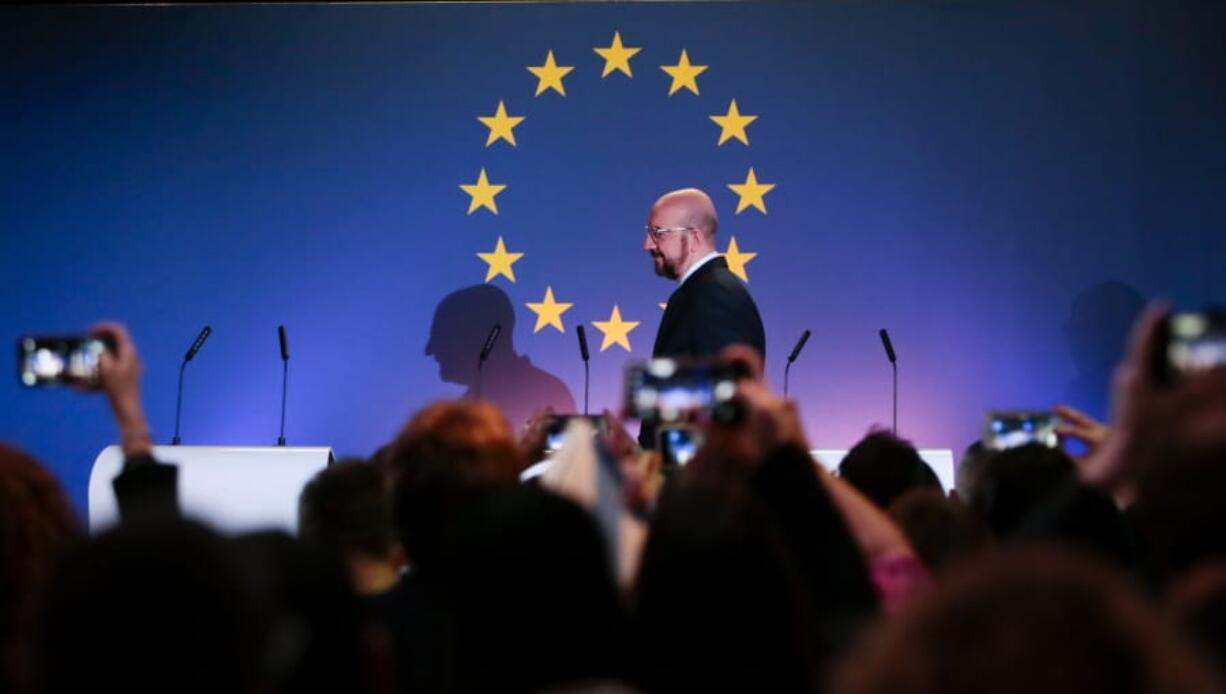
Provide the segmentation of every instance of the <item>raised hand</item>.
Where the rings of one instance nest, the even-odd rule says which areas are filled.
[[[113,346],[101,355],[99,361],[99,383],[91,390],[99,390],[106,395],[120,433],[120,440],[125,456],[129,458],[148,454],[153,446],[147,421],[143,412],[140,395],[140,383],[142,367],[135,345],[126,328],[119,323],[105,322],[97,324],[90,329],[90,334],[107,339]]]

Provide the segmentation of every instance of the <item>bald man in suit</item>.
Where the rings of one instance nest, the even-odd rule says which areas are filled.
[[[691,358],[713,357],[730,344],[745,344],[755,348],[765,359],[765,336],[760,314],[744,283],[729,270],[726,261],[714,248],[718,220],[714,205],[708,195],[700,190],[691,188],[671,192],[658,199],[650,209],[643,248],[652,257],[656,274],[679,283],[669,299],[658,330],[652,357]],[[654,447],[654,427],[644,426],[640,433],[640,445]]]

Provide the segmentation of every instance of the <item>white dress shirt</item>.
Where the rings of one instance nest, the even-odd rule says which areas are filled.
[[[682,284],[700,268],[707,263],[721,255],[717,251],[712,251],[693,264],[683,275],[678,282],[679,286]]]

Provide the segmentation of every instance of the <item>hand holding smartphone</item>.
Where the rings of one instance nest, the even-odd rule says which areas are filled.
[[[988,450],[999,451],[1034,443],[1054,448],[1060,445],[1056,430],[1059,420],[1054,413],[1047,411],[993,411],[986,414],[982,439],[983,445]]]
[[[28,335],[17,339],[18,377],[21,384],[29,388],[68,385],[79,389],[100,391],[106,395],[120,433],[120,442],[127,457],[148,454],[152,441],[140,398],[141,363],[132,339],[123,325],[116,323],[97,323],[88,334],[60,336]]]

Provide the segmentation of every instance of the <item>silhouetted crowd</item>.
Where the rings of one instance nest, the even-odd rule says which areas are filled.
[[[116,527],[88,537],[53,474],[20,449],[0,445],[0,692],[148,692],[829,692],[835,694],[1222,692],[1226,666],[1226,369],[1217,368],[1169,383],[1157,375],[1165,310],[1152,307],[1138,322],[1114,384],[1111,422],[1102,424],[1069,407],[1058,407],[1061,438],[1077,441],[1083,455],[1033,443],[997,452],[977,442],[961,457],[955,491],[948,494],[911,444],[885,431],[872,431],[849,452],[835,476],[815,464],[795,404],[768,390],[756,352],[733,346],[721,358],[740,367],[735,417],[700,422],[704,444],[685,466],[665,466],[653,451],[642,451],[615,415],[606,412],[599,430],[576,419],[559,451],[544,451],[554,412],[539,412],[521,432],[511,432],[498,408],[478,400],[440,401],[413,415],[394,440],[367,459],[346,459],[326,467],[301,491],[297,537],[273,531],[226,536],[183,516],[177,505],[174,461],[156,461],[139,398],[140,360],[122,325],[99,325],[116,347],[102,358],[100,385],[115,416],[126,463],[114,486],[121,517]],[[545,458],[544,473],[525,477],[525,470]]]

